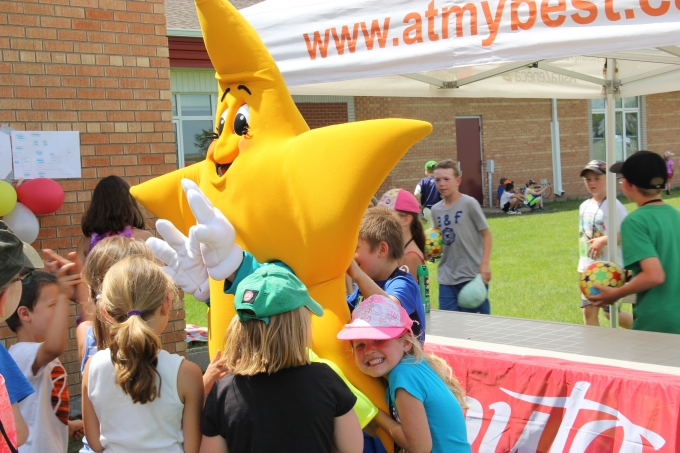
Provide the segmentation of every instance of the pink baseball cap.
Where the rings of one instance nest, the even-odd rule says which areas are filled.
[[[412,332],[413,321],[401,306],[388,297],[380,295],[373,295],[361,302],[352,313],[352,322],[345,325],[344,329],[337,334],[337,338],[343,340],[383,340],[399,338],[407,331]]]
[[[378,205],[386,207],[393,210],[398,210],[416,214],[420,214],[421,211],[420,204],[413,194],[403,189],[397,188],[388,191],[382,196]]]

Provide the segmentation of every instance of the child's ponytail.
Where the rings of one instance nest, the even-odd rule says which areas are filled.
[[[453,374],[452,370],[445,360],[433,354],[425,352],[422,348],[419,340],[412,333],[408,333],[401,337],[413,346],[407,353],[416,359],[425,361],[440,378],[453,394],[458,401],[462,409],[467,409],[469,406],[465,400],[465,392],[460,386],[459,382]]]
[[[125,321],[112,328],[110,342],[111,357],[115,371],[115,383],[122,388],[123,392],[130,395],[134,403],[144,404],[152,401],[160,394],[160,376],[156,369],[158,352],[161,348],[161,343],[158,337],[150,328],[142,318],[143,315],[133,314]],[[156,376],[159,380],[158,388],[156,384]]]
[[[161,384],[159,375],[156,369],[158,354],[161,348],[161,340],[147,322],[176,290],[172,281],[155,263],[138,256],[130,256],[113,265],[106,274],[102,287],[101,307],[97,315],[104,318],[110,327],[109,344],[111,358],[115,371],[115,383],[137,403],[145,404],[154,400],[160,393]]]

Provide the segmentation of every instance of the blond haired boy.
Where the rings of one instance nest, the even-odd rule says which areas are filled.
[[[404,249],[401,225],[393,211],[383,207],[376,207],[367,210],[361,222],[358,242],[354,258],[348,270],[348,275],[356,282],[358,287],[346,297],[351,312],[363,299],[376,294],[384,295],[401,304],[414,322],[413,331],[415,336],[424,342],[425,336],[425,314],[418,284],[409,273],[399,268],[399,262],[403,256]]]

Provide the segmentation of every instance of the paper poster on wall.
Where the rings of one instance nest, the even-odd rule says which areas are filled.
[[[10,136],[4,133],[0,132],[0,180],[4,180],[7,176],[12,170],[12,156],[10,140]]]
[[[26,179],[43,178],[57,179],[62,178],[81,178],[81,167],[79,137],[79,131],[12,131],[12,154],[15,179],[22,178]]]

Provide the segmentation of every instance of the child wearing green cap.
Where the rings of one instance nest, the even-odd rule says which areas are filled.
[[[419,182],[415,189],[414,194],[421,204],[424,217],[430,223],[430,211],[432,206],[441,200],[441,196],[438,191],[434,179],[434,169],[437,165],[437,161],[432,160],[425,163],[425,173],[426,177]]]
[[[202,437],[201,452],[305,451],[324,452],[361,452],[363,447],[362,432],[353,407],[357,399],[337,374],[327,364],[311,362],[307,350],[311,340],[311,314],[323,316],[323,308],[310,297],[304,284],[290,271],[282,266],[271,265],[258,268],[237,285],[234,302],[236,313],[226,331],[223,359],[231,374],[215,383],[206,400],[201,427]]]

